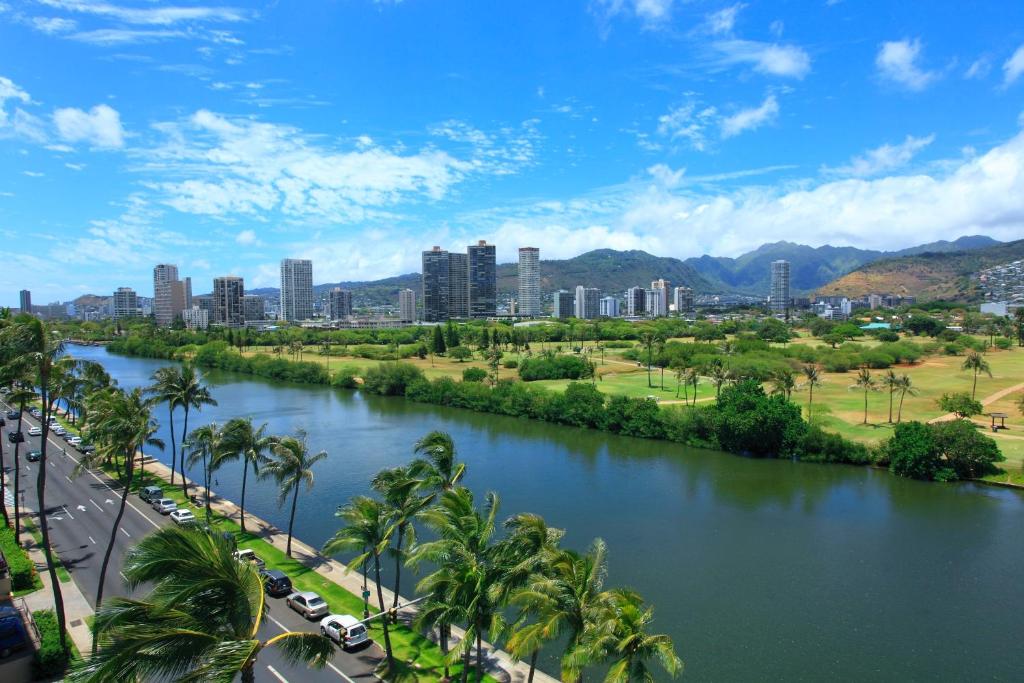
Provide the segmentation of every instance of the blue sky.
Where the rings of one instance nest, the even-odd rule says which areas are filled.
[[[633,248],[681,258],[705,253],[734,256],[771,240],[891,249],[978,232],[1010,240],[1024,235],[1024,2],[935,2],[623,0],[506,3],[428,0],[220,4],[0,0],[0,232],[4,238],[0,304],[17,305],[17,289],[28,286],[38,303],[131,286],[149,296],[153,263],[175,262],[202,293],[216,274],[242,274],[248,287],[274,286],[282,257],[312,257],[315,282],[378,278],[419,269],[419,251],[436,243],[455,250],[483,237],[498,244],[500,261],[514,260],[517,246],[540,246],[543,258],[569,257],[596,247]]]

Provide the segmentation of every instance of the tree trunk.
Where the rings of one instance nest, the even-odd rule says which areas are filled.
[[[54,604],[58,625],[61,648],[65,656],[69,656],[65,610],[63,596],[49,539],[48,516],[46,511],[45,496],[47,449],[49,410],[48,406],[46,385],[50,378],[44,375],[40,383],[42,387],[41,394],[43,409],[43,420],[41,438],[41,454],[37,476],[37,497],[43,548],[47,563],[47,567],[54,598]]]
[[[379,555],[374,551],[376,588],[381,614],[382,629],[385,643],[385,650],[388,663],[388,669],[394,676],[394,660],[392,646],[390,638],[388,621],[381,584],[380,571],[380,562]]]
[[[976,387],[978,374],[978,370],[976,368],[974,372],[972,391],[972,400],[975,399],[976,391]]]
[[[172,472],[170,480],[170,485],[172,488],[175,484],[175,475],[177,459],[178,456],[175,438],[174,421],[174,411],[170,400],[169,403],[169,428],[172,445]]]
[[[204,499],[204,506],[207,526],[211,520],[210,495],[210,489],[212,474],[210,468],[212,464],[212,454],[208,457],[204,451],[203,461],[204,481],[205,494]]]
[[[440,644],[444,659],[444,677],[446,681],[450,679],[450,669],[448,661],[449,647],[449,626],[445,623],[439,624],[440,638]]]
[[[289,520],[287,544],[286,549],[286,555],[291,558],[291,548],[293,528],[295,514],[296,512],[298,491],[300,486],[300,482],[296,481],[294,486],[292,507]]]
[[[241,670],[240,674],[242,683],[255,683],[255,676],[254,669],[255,661],[251,661]]]
[[[808,423],[811,424],[813,416],[812,408],[813,402],[813,386],[809,387],[808,412]]]
[[[121,502],[111,530],[110,538],[101,564],[99,581],[96,596],[95,610],[99,611],[102,604],[105,580],[113,548],[117,539],[116,535],[124,514],[133,477],[134,463],[134,446],[132,446],[127,463]],[[91,653],[96,654],[99,641],[94,633]]]
[[[905,397],[905,392],[902,392],[898,407],[897,418],[897,423],[901,422],[902,405]]]
[[[21,515],[19,502],[20,482],[20,467],[19,452],[20,442],[15,442],[13,455],[14,457],[14,488],[13,492],[14,504],[14,516],[15,520],[14,533],[15,543],[20,545]],[[22,428],[22,424],[25,406],[25,402],[21,401],[19,409],[18,430],[19,434]]]
[[[10,523],[5,498],[3,497],[3,493],[6,489],[6,482],[5,478],[6,467],[4,457],[4,450],[2,444],[0,444],[0,498],[3,498],[0,502],[0,511],[2,511],[3,522],[5,527],[9,527]],[[16,497],[15,499],[15,506],[16,504]]]
[[[248,464],[243,454],[243,477],[241,490],[240,513],[240,526],[243,533],[246,531],[245,526],[244,509],[245,511],[245,499],[247,476],[248,468]]]
[[[184,496],[188,499],[188,486],[185,471],[186,466],[185,457],[185,445],[187,430],[189,412],[189,408],[186,404],[184,414],[184,421],[182,433],[182,437],[180,447],[180,456],[179,460],[182,477],[182,491]]]
[[[867,389],[865,389],[864,398],[864,415],[863,424],[867,425],[868,402],[868,396]]]
[[[483,676],[483,664],[482,641],[482,635],[481,631],[482,625],[478,624],[476,629],[476,677],[477,683],[481,683]]]
[[[536,669],[537,662],[539,654],[539,648],[533,651],[531,656],[529,674],[528,673],[527,683],[533,683],[534,676]]]
[[[403,523],[398,526],[397,533],[395,565],[395,571],[396,575],[393,593],[394,595],[393,607],[397,609],[399,602],[400,579],[401,563],[401,553],[403,534],[406,524]]]
[[[462,683],[468,683],[469,668],[470,658],[470,654],[471,654],[469,649],[465,649],[463,658],[463,662]]]
[[[889,412],[888,415],[888,423],[892,425],[893,401],[894,395],[894,391],[890,390]]]

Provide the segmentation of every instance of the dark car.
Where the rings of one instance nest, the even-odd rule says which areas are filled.
[[[8,432],[8,440],[12,443],[23,443],[25,440],[24,434],[19,431],[12,431],[14,430]]]
[[[0,658],[6,658],[14,652],[27,646],[29,642],[26,630],[19,613],[14,607],[5,605],[0,608]]]
[[[36,462],[40,461],[42,454],[40,450],[33,450],[27,453],[26,457],[29,462]]]
[[[6,413],[7,420],[8,419],[14,420],[20,418],[20,412],[17,410],[11,410]]]
[[[96,451],[95,446],[85,443],[83,443],[78,446],[79,451],[84,454],[90,454]]]
[[[264,581],[264,585],[266,593],[275,597],[279,597],[290,594],[293,590],[291,582],[289,578],[284,572],[277,570],[261,570],[260,574]]]

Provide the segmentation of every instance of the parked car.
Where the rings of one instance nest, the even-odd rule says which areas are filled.
[[[194,524],[196,522],[196,518],[190,510],[184,509],[177,509],[169,514],[170,519],[175,523],[182,526]]]
[[[152,508],[161,514],[166,515],[177,510],[177,504],[173,499],[167,498],[157,498],[152,503]]]
[[[70,436],[67,440],[68,444],[74,447],[78,447],[82,442],[82,438],[79,436]]]
[[[96,451],[95,446],[87,443],[81,443],[77,448],[81,453],[86,454],[90,454]]]
[[[42,432],[41,427],[30,427],[28,431],[29,436],[41,436]]]
[[[328,637],[344,649],[348,649],[368,641],[368,633],[365,625],[351,615],[339,615],[335,614],[323,618],[320,622],[320,633]]]
[[[279,597],[291,594],[293,590],[292,584],[288,576],[283,572],[279,570],[274,570],[262,569],[260,574],[264,581],[264,587],[267,594],[275,597]]]
[[[13,430],[8,432],[8,438],[9,442],[14,443],[23,443],[25,440],[24,434],[22,432]]]
[[[20,411],[16,410],[11,410],[6,413],[6,418],[12,420],[16,420],[20,418]]]
[[[244,549],[233,552],[233,555],[239,562],[255,564],[259,569],[263,569],[265,567],[265,563],[252,549]]]
[[[40,450],[32,450],[27,453],[26,457],[27,461],[32,462],[36,462],[40,461],[42,454]]]
[[[58,425],[53,426],[51,430],[53,434],[60,436],[64,436],[67,432],[62,426]]]
[[[38,418],[36,419],[41,418],[42,414],[40,410],[37,408],[30,408],[30,413],[33,417]]]
[[[10,605],[2,605],[0,609],[0,659],[6,658],[16,651],[28,646],[29,640],[24,624],[17,609]]]
[[[314,592],[303,592],[301,593],[294,593],[289,596],[286,601],[288,606],[301,614],[308,619],[312,619],[324,616],[328,614],[328,604],[319,595]]]
[[[139,495],[142,500],[150,503],[163,498],[163,491],[160,487],[154,486],[146,486],[139,491]]]

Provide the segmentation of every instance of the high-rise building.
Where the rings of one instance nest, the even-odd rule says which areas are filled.
[[[329,295],[329,312],[331,320],[341,320],[352,316],[352,292],[335,286],[331,291]]]
[[[646,290],[646,314],[650,317],[661,317],[666,316],[668,312],[667,305],[667,290],[654,288]]]
[[[625,296],[626,300],[626,315],[629,317],[638,317],[644,315],[646,311],[646,290],[639,286],[635,286],[628,289]]]
[[[449,253],[438,246],[434,246],[431,250],[422,252],[422,273],[423,319],[428,322],[442,322],[448,319],[449,313]]]
[[[677,315],[683,315],[694,310],[694,294],[691,288],[684,286],[678,286],[672,291],[674,292],[673,303],[675,307],[675,311]]]
[[[243,305],[244,289],[244,282],[243,278],[235,276],[216,277],[213,282],[212,309],[213,314],[212,319],[213,324],[231,327],[237,327],[244,325],[244,309]]]
[[[475,245],[471,245],[467,248],[468,256],[469,316],[475,318],[484,318],[496,316],[496,245],[489,245],[482,239]]]
[[[469,255],[450,251],[448,255],[449,272],[448,289],[448,318],[466,318],[470,317],[469,300]]]
[[[112,315],[114,319],[119,319],[139,316],[138,298],[136,293],[132,288],[126,287],[120,287],[113,293],[112,310]]]
[[[518,275],[518,314],[524,316],[537,316],[541,314],[540,297],[540,281],[539,248],[531,247],[520,247],[519,252]]]
[[[26,289],[20,291],[20,312],[23,313],[32,314],[31,292]]]
[[[179,282],[178,267],[173,264],[157,264],[153,270],[153,309],[156,325],[161,326],[170,326],[176,317],[180,317],[180,312],[191,305],[185,300],[191,298],[190,281],[187,293],[185,283]]]
[[[312,318],[314,306],[312,274],[312,261],[304,259],[283,259],[280,264],[280,319],[290,321],[300,321]]]
[[[619,317],[619,300],[615,297],[607,296],[600,299],[599,306],[599,312],[602,317]]]
[[[187,329],[194,330],[204,330],[208,328],[209,324],[209,311],[201,308],[197,305],[193,305],[192,307],[181,312],[181,317]]]
[[[596,288],[588,288],[581,285],[576,287],[574,312],[576,317],[580,319],[592,319],[598,317],[599,311],[600,290]]]
[[[669,310],[670,296],[670,286],[668,281],[664,279],[658,279],[651,282],[651,290],[659,292],[662,300],[661,301],[658,310],[661,311],[660,315],[667,315]],[[648,312],[652,317],[656,317],[650,310],[651,306],[648,306]]]
[[[243,295],[243,314],[245,322],[254,321],[261,321],[265,319],[266,313],[266,301],[263,296],[255,295]]]
[[[416,303],[415,292],[411,289],[404,289],[399,292],[399,302],[400,320],[403,322],[414,322],[416,318]]]
[[[553,317],[561,319],[572,317],[574,315],[575,301],[575,294],[566,290],[559,290],[553,294]]]
[[[788,261],[782,260],[776,260],[771,263],[771,291],[769,303],[772,310],[779,313],[787,313],[790,307],[790,265]]]

